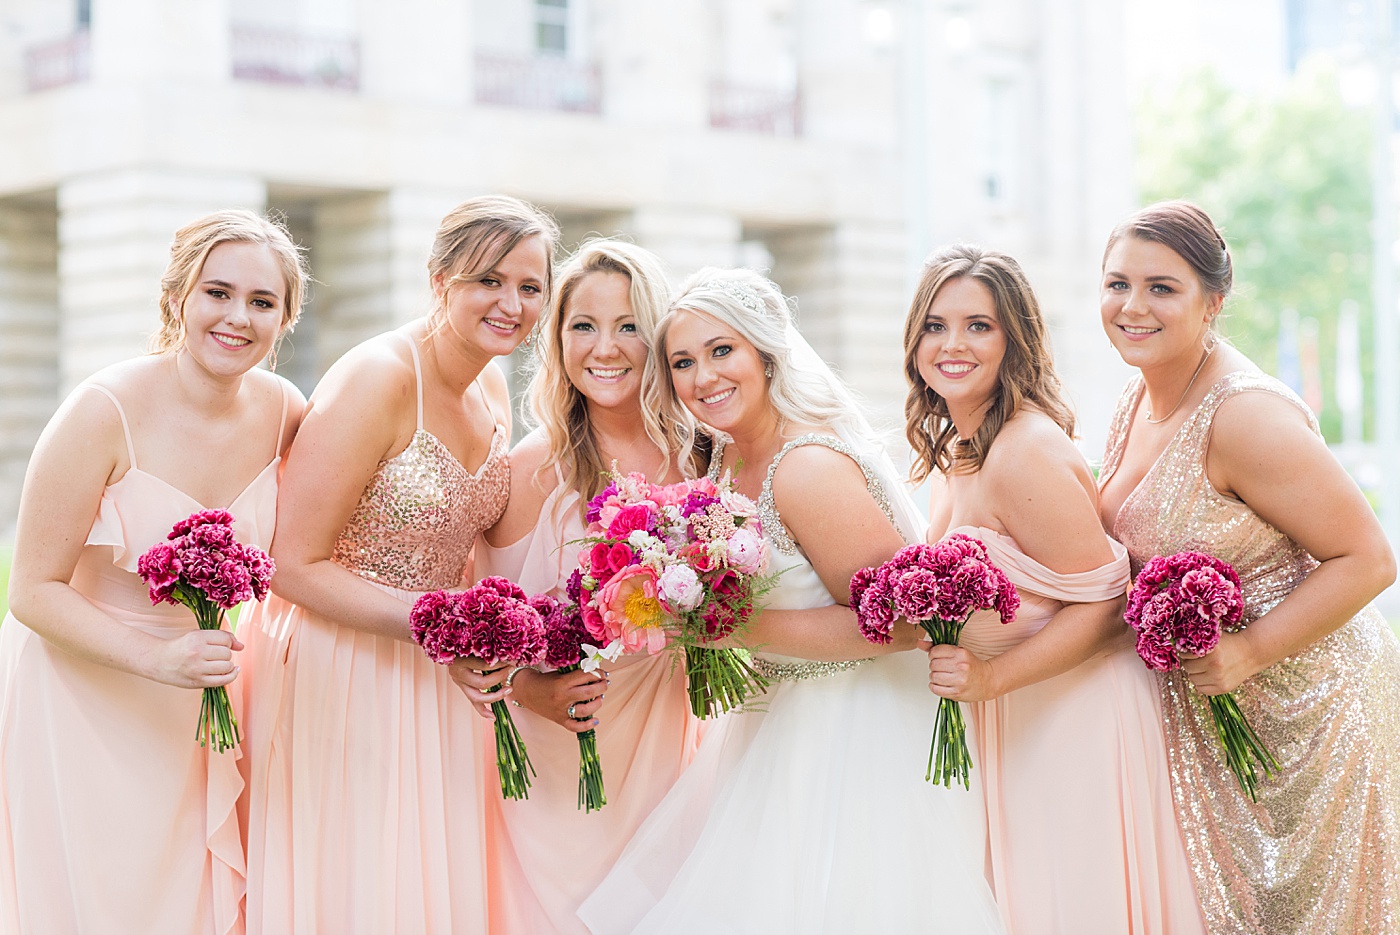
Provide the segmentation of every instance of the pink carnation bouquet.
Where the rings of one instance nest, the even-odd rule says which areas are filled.
[[[656,653],[670,645],[682,649],[692,711],[698,717],[711,717],[740,705],[751,694],[766,689],[766,681],[750,666],[746,652],[712,645],[747,628],[757,598],[773,584],[765,574],[771,558],[753,502],[732,489],[727,477],[718,485],[705,477],[664,486],[651,484],[640,474],[614,475],[610,483],[587,507],[588,533],[579,557],[576,587],[583,622],[590,635],[603,646],[619,639],[625,651]]]
[[[874,644],[889,644],[894,623],[901,617],[922,627],[935,645],[956,645],[967,621],[978,610],[997,610],[1003,624],[1012,620],[1020,604],[1019,596],[1007,576],[990,561],[984,544],[975,538],[955,533],[934,544],[907,545],[881,566],[857,570],[850,583],[851,606],[856,610],[861,633]],[[949,786],[954,779],[970,789],[970,761],[964,717],[956,700],[940,698],[926,779]]]
[[[1179,653],[1200,657],[1217,648],[1222,632],[1238,627],[1244,607],[1239,578],[1230,564],[1200,552],[1187,551],[1152,558],[1140,571],[1126,605],[1125,618],[1137,635],[1137,652],[1151,670],[1170,671],[1180,668]],[[1226,764],[1251,800],[1255,800],[1259,777],[1255,767],[1256,761],[1268,776],[1278,770],[1277,762],[1245,718],[1232,693],[1207,696],[1216,731],[1225,752]]]
[[[449,664],[468,657],[523,666],[536,664],[545,651],[545,626],[540,614],[530,603],[524,591],[506,578],[491,576],[460,593],[433,591],[420,596],[410,612],[411,636],[436,663]],[[499,779],[504,798],[527,799],[530,781],[535,772],[506,704],[499,700],[492,703]]]
[[[223,510],[198,511],[175,524],[166,541],[155,544],[138,559],[137,574],[148,585],[151,602],[184,605],[193,611],[200,630],[222,629],[226,611],[249,600],[265,600],[276,564],[259,548],[237,542],[233,533],[234,516]],[[218,752],[225,752],[241,742],[241,734],[224,686],[203,689],[203,698],[195,737],[202,746],[208,745]]]
[[[541,594],[529,599],[544,620],[546,645],[543,663],[555,671],[568,672],[580,669],[587,672],[596,671],[605,660],[615,660],[621,649],[620,642],[604,649],[588,643],[591,637],[583,622],[577,604],[566,604],[548,595]],[[578,734],[580,761],[578,788],[578,807],[588,812],[600,809],[607,803],[595,730],[589,729]]]

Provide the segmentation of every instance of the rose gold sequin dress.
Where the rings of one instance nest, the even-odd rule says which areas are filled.
[[[414,644],[344,626],[274,596],[240,628],[248,742],[248,932],[269,935],[439,935],[487,931],[483,817],[485,789],[480,740],[489,723],[476,715],[460,688]],[[480,531],[501,517],[510,485],[504,426],[497,425],[487,458],[475,473],[463,467],[440,440],[423,429],[420,383],[417,430],[405,450],[380,464],[334,548],[333,561],[409,605],[424,591],[461,587],[470,573],[470,551]]]
[[[1222,935],[1321,935],[1327,933],[1394,933],[1400,930],[1400,646],[1380,615],[1369,607],[1333,633],[1246,681],[1234,693],[1241,709],[1279,761],[1282,772],[1261,784],[1257,806],[1249,801],[1223,762],[1207,704],[1178,672],[1162,677],[1161,686],[1174,798],[1208,928]],[[1241,392],[1271,392],[1307,410],[1280,382],[1256,372],[1235,372],[1217,382],[1120,509],[1112,533],[1128,548],[1135,573],[1151,557],[1189,549],[1206,552],[1234,565],[1244,587],[1246,626],[1282,601],[1319,563],[1243,504],[1220,495],[1209,483],[1203,466],[1214,414],[1223,401]],[[1131,422],[1144,390],[1139,377],[1123,393],[1110,432],[1100,484],[1108,481],[1120,462]]]

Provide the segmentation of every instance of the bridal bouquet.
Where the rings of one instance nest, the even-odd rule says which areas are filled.
[[[1124,618],[1137,634],[1137,652],[1150,669],[1167,672],[1179,668],[1178,652],[1201,657],[1217,647],[1222,632],[1238,626],[1244,607],[1238,576],[1230,564],[1199,552],[1187,551],[1152,558],[1140,571],[1127,602]],[[1270,776],[1279,766],[1239,708],[1231,692],[1207,697],[1217,735],[1225,751],[1226,764],[1251,800],[1255,800],[1258,780],[1255,762]]]
[[[860,631],[871,643],[889,644],[894,623],[901,617],[922,627],[935,645],[956,645],[966,622],[978,610],[997,610],[1003,623],[1013,620],[1021,600],[1010,580],[990,560],[983,542],[963,534],[953,534],[933,545],[921,544],[908,545],[879,567],[858,570],[850,582],[851,606],[856,609]],[[948,785],[954,778],[970,789],[970,758],[963,715],[957,702],[943,697],[939,702],[926,779]]]
[[[651,484],[640,474],[614,475],[610,484],[587,505],[588,529],[571,589],[576,591],[585,628],[602,646],[619,639],[625,651],[655,653],[672,644],[683,651],[691,709],[697,717],[709,717],[732,709],[768,684],[749,664],[743,652],[709,645],[746,628],[757,597],[773,584],[765,574],[770,558],[753,501],[731,489],[727,477],[717,485],[706,477],[663,486]]]
[[[586,672],[595,672],[604,661],[615,660],[621,651],[620,641],[602,649],[587,642],[591,638],[576,604],[566,604],[548,595],[542,594],[531,598],[530,603],[540,614],[544,622],[546,646],[542,662],[560,673],[581,669]],[[578,807],[588,812],[602,808],[607,803],[595,730],[589,729],[578,734],[580,761],[578,789]]]
[[[191,608],[200,629],[222,629],[226,611],[251,599],[265,600],[276,565],[263,550],[236,542],[233,531],[234,517],[224,510],[207,510],[195,512],[174,525],[166,540],[153,546],[138,559],[137,574],[147,584],[152,604],[167,603]],[[225,686],[204,689],[196,736],[201,746],[209,745],[217,752],[225,752],[242,741]]]
[[[413,638],[436,663],[449,664],[468,657],[523,666],[536,664],[545,651],[545,628],[543,618],[516,584],[502,577],[490,576],[460,593],[433,591],[420,596],[409,613]],[[498,700],[492,703],[499,780],[504,798],[527,799],[530,779],[535,772],[506,703]]]

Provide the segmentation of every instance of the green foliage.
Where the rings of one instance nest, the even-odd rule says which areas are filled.
[[[1300,71],[1279,95],[1250,94],[1228,89],[1213,71],[1198,72],[1165,96],[1145,98],[1136,111],[1137,177],[1142,203],[1181,197],[1201,205],[1224,230],[1234,261],[1236,293],[1226,306],[1226,331],[1234,343],[1265,369],[1276,373],[1279,313],[1288,308],[1319,323],[1319,356],[1324,403],[1321,420],[1329,441],[1340,438],[1340,415],[1334,393],[1338,308],[1344,299],[1358,302],[1363,349],[1371,333],[1371,124],[1368,112],[1344,106],[1333,71]],[[1372,362],[1362,352],[1369,427]]]

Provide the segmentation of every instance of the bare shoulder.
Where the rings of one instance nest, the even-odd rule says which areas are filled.
[[[386,415],[397,410],[416,406],[416,376],[407,343],[393,331],[370,339],[349,350],[331,366],[319,382],[311,397],[311,409],[323,411],[329,407],[342,405],[364,407],[374,414]]]
[[[1024,489],[1028,485],[1054,479],[1064,480],[1070,478],[1091,482],[1092,477],[1085,458],[1062,428],[1046,415],[1037,411],[1022,411],[1005,424],[988,453],[980,472],[992,492]]]
[[[553,471],[542,471],[549,454],[549,445],[546,431],[541,427],[533,430],[512,448],[510,454],[512,485],[513,489],[518,483],[525,482],[545,496],[557,485],[557,479]]]
[[[1305,412],[1296,404],[1276,393],[1265,391],[1246,391],[1233,394],[1219,405],[1214,416],[1211,432],[1211,447],[1226,452],[1245,449],[1256,450],[1261,447],[1274,447],[1305,436],[1315,438]]]

